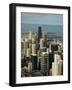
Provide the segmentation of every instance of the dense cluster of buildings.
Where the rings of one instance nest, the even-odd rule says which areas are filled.
[[[36,33],[32,32],[28,32],[25,36],[25,37],[22,38],[21,43],[21,76],[24,77],[39,76],[49,76],[58,75],[62,75],[63,73],[63,41],[59,40],[55,40],[54,38],[54,40],[50,40],[48,37],[48,33],[44,32],[43,32],[41,27],[38,27],[38,32]]]

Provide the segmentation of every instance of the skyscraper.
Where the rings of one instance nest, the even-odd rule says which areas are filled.
[[[32,55],[31,59],[32,63],[32,68],[33,72],[35,70],[37,70],[37,55]]]
[[[28,38],[25,38],[24,45],[24,55],[28,54],[27,53],[27,49],[29,45],[28,44]]]
[[[39,42],[41,37],[42,39],[42,30],[40,26],[38,28],[38,40]]]
[[[42,38],[40,38],[40,48],[41,50],[44,46],[44,39]]]
[[[32,76],[50,76],[59,75],[63,75],[63,43],[62,41],[58,41],[54,39],[53,41],[51,38],[51,41],[48,37],[48,32],[43,31],[42,33],[42,29],[39,25],[38,29],[38,33],[35,31],[32,32],[32,31],[26,33],[26,37],[25,35],[24,37],[21,41],[21,64],[22,72],[22,76],[26,77],[29,76],[29,77]]]
[[[49,57],[47,53],[45,52],[42,53],[41,64],[41,71],[43,74],[44,75],[48,75],[49,69]]]
[[[28,65],[28,72],[32,72],[32,62],[29,62]]]
[[[27,53],[26,57],[30,57],[31,53],[31,48],[27,48]]]
[[[32,44],[32,55],[36,54],[36,44],[34,44],[36,43]]]
[[[31,40],[32,40],[32,32],[29,32],[28,39]]]
[[[44,33],[43,37],[44,41],[44,46],[47,47],[47,45],[48,35],[47,34],[49,33],[45,32]]]
[[[53,68],[52,67],[52,63],[54,60],[54,53],[53,52],[49,52],[49,69]]]
[[[56,54],[54,56],[54,62],[52,62],[52,75],[62,75],[63,71],[63,61],[61,59],[60,55]]]

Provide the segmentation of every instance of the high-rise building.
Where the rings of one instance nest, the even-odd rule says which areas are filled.
[[[32,37],[32,44],[36,43],[36,38]]]
[[[47,47],[48,35],[47,34],[49,33],[45,32],[44,33],[44,37],[43,35],[44,43],[44,47]]]
[[[56,62],[52,62],[52,73],[53,77],[54,75],[58,75],[58,63]]]
[[[44,46],[44,39],[42,38],[40,38],[40,48],[41,50]]]
[[[37,55],[37,64],[38,70],[41,70],[41,57],[42,59],[41,54],[42,53],[41,50],[38,50]]]
[[[52,75],[62,75],[63,71],[63,61],[61,59],[60,55],[56,54],[54,56],[54,62],[52,62]]]
[[[32,64],[32,68],[33,72],[35,70],[37,70],[37,55],[32,55],[31,58]]]
[[[32,44],[32,55],[36,54],[36,44],[34,44],[36,43]]]
[[[61,56],[58,54],[54,54],[54,62],[59,62],[61,60]]]
[[[28,72],[32,72],[32,62],[29,62],[28,65]]]
[[[49,73],[49,57],[47,53],[45,52],[42,53],[41,64],[41,71],[44,75],[48,75]]]
[[[38,30],[38,40],[39,42],[41,37],[42,39],[42,29],[39,25]]]
[[[29,48],[28,38],[25,38],[24,45],[24,55],[26,55],[27,51],[28,46]]]
[[[49,69],[53,68],[52,67],[52,62],[54,62],[54,53],[53,52],[49,52]]]
[[[31,48],[27,48],[27,53],[26,57],[30,57],[31,55]]]
[[[63,75],[63,60],[59,60],[58,67],[58,72],[59,70],[58,75]]]
[[[36,76],[40,76],[44,75],[42,76],[53,75],[62,75],[63,73],[63,42],[59,40],[58,41],[56,40],[51,40],[49,39],[48,41],[48,33],[44,32],[42,32],[42,29],[39,25],[38,30],[38,34],[37,32],[33,32],[25,33],[27,34],[23,36],[25,37],[21,40],[21,66],[22,68],[26,66],[27,68],[27,69],[25,68],[23,69],[25,74],[23,75],[28,76],[33,76],[31,75]]]
[[[32,32],[29,32],[28,39],[31,40],[32,40]]]

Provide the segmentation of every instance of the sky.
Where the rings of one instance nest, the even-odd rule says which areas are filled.
[[[58,39],[56,38],[59,37],[57,38],[62,40],[63,36],[63,15],[61,14],[53,14],[47,13],[49,14],[43,13],[28,13],[22,12],[21,15],[21,35],[24,36],[26,32],[27,33],[31,31],[32,32],[38,32],[38,27],[41,26],[42,30],[42,32],[47,32],[48,34],[48,35],[49,39],[50,37]],[[53,33],[51,34],[48,33]]]
[[[47,13],[49,14],[41,13],[28,13],[22,12],[21,15],[21,23],[24,24],[38,24],[51,25],[63,25],[63,15],[61,14],[53,14]]]

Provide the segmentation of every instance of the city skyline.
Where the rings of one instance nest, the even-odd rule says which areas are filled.
[[[52,14],[48,13],[48,14],[43,13],[45,14],[39,13],[27,13],[21,12],[21,77],[27,77],[44,76],[52,76],[63,75],[63,15],[61,14]]]
[[[48,32],[49,33],[49,37],[51,33],[54,39],[54,37],[58,37],[58,39],[63,40],[63,15],[61,14],[46,14],[32,13],[26,13],[22,12],[21,15],[21,34],[23,37],[23,34],[31,31],[33,32],[37,32],[38,26],[41,26],[42,27],[42,31],[44,32]]]
[[[26,37],[22,38],[21,45],[21,77],[27,77],[42,76],[50,76],[63,75],[63,41],[57,40],[55,40],[55,37],[53,40],[49,40],[47,33],[43,33],[41,25],[40,27],[39,25],[37,35],[31,31],[32,32],[27,32]]]

